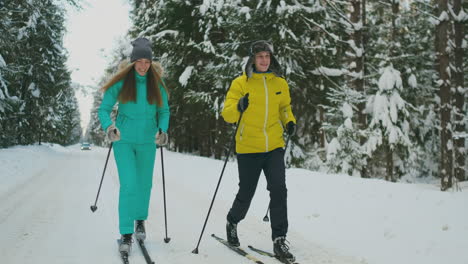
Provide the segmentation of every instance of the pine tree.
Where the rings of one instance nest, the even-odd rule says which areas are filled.
[[[224,92],[226,85],[225,80],[214,72],[210,71],[219,66],[219,61],[223,59],[215,53],[213,44],[204,31],[203,23],[209,24],[215,17],[205,13],[206,17],[202,18],[203,7],[199,6],[202,2],[192,1],[153,1],[143,2],[135,1],[133,15],[135,28],[130,31],[133,38],[138,35],[148,37],[153,41],[154,45],[153,51],[161,62],[167,73],[165,81],[170,91],[171,121],[170,128],[171,143],[176,150],[185,152],[198,153],[203,156],[211,156],[220,157],[224,151],[223,137],[227,136],[225,132],[227,125],[218,118],[221,101],[220,97]]]
[[[454,154],[455,152],[454,176],[460,181],[464,181],[466,177],[465,175],[467,170],[465,170],[467,153],[465,146],[466,142],[466,123],[465,119],[467,112],[465,104],[467,94],[468,94],[464,85],[464,60],[465,56],[463,50],[463,45],[464,31],[464,22],[468,20],[468,16],[463,9],[461,0],[454,0],[453,7],[453,14],[451,11],[451,17],[454,24],[454,38],[453,42],[454,48],[453,82],[455,90],[454,97],[454,123],[455,127],[454,136]]]
[[[438,89],[434,62],[438,63],[433,44],[439,42],[433,31],[439,23],[435,7],[431,2],[415,1],[411,2],[366,0],[340,1],[286,1],[272,0],[250,1],[224,0],[217,1],[133,0],[132,18],[134,26],[129,33],[131,38],[142,36],[150,38],[153,43],[153,53],[168,72],[164,79],[170,89],[171,121],[170,129],[171,145],[174,150],[221,158],[232,140],[233,128],[220,117],[224,97],[233,79],[240,74],[249,55],[249,47],[253,40],[266,39],[275,45],[275,55],[284,69],[285,77],[290,85],[293,110],[298,121],[298,135],[292,138],[290,162],[294,165],[317,169],[324,165],[331,171],[369,177],[386,168],[388,180],[396,180],[402,176],[439,176],[440,130],[440,100],[434,95]],[[384,80],[392,80],[393,86],[383,86]],[[388,103],[386,107],[377,108],[383,102]],[[363,110],[367,101],[368,109]]]
[[[328,96],[333,105],[325,108],[328,116],[329,124],[323,127],[330,135],[335,135],[327,146],[326,166],[329,172],[347,174],[353,176],[361,176],[361,172],[366,165],[368,155],[366,153],[360,142],[361,138],[361,134],[352,121],[355,116],[354,112],[358,109],[357,105],[361,102],[361,94],[348,87],[344,86],[337,89],[332,89]],[[341,124],[336,128],[334,124]]]
[[[411,128],[410,133],[410,139],[413,144],[410,151],[410,155],[406,161],[408,167],[413,171],[411,176],[421,177],[434,176],[438,176],[439,167],[438,164],[440,150],[439,135],[438,127],[440,126],[439,118],[435,118],[438,110],[438,100],[433,97],[436,92],[433,79],[436,73],[434,68],[435,54],[433,44],[435,42],[434,27],[431,22],[435,20],[433,15],[434,7],[425,3],[415,1],[407,8],[402,10],[400,30],[401,55],[394,59],[392,62],[401,72],[404,90],[401,93],[402,98],[414,107],[409,119]]]
[[[400,67],[402,61],[407,56],[402,48],[402,33],[401,15],[399,1],[391,1],[385,2],[378,1],[370,3],[371,17],[367,22],[369,38],[367,51],[368,79],[367,101],[370,106],[367,111],[371,118],[367,132],[369,136],[366,145],[370,157],[368,169],[378,172],[385,167],[386,173],[385,179],[393,181],[402,176],[406,171],[405,161],[409,153],[407,149],[411,145],[409,135],[409,123],[405,120],[397,120],[403,117],[407,119],[408,113],[405,100],[400,96],[405,91],[401,72],[394,67]],[[398,164],[398,174],[394,176],[395,164]],[[398,144],[402,149],[396,154]],[[396,140],[403,138],[406,140]]]
[[[371,114],[372,118],[369,125],[369,130],[374,132],[374,136],[369,137],[366,147],[369,153],[374,152],[379,146],[383,147],[383,153],[386,166],[386,180],[397,181],[394,172],[395,162],[400,163],[398,179],[406,171],[405,164],[399,162],[406,160],[411,142],[409,136],[409,121],[408,123],[409,112],[407,109],[407,103],[402,99],[400,94],[403,88],[403,86],[400,72],[394,69],[392,65],[388,65],[383,71],[378,84],[379,89],[377,93],[369,98],[367,109]]]
[[[333,92],[327,93],[327,100],[331,103],[326,106],[328,119],[324,127],[331,141],[332,146],[327,146],[327,165],[336,168],[336,163],[329,160],[331,151],[335,152],[334,157],[345,157],[349,160],[361,160],[357,162],[345,162],[350,166],[347,170],[342,172],[363,177],[369,177],[366,166],[368,157],[364,151],[362,146],[366,140],[367,130],[367,116],[364,112],[367,90],[365,77],[366,69],[366,52],[367,46],[364,28],[366,22],[365,11],[365,1],[331,1],[325,0],[326,6],[329,11],[327,20],[332,21],[335,25],[330,28],[336,42],[339,52],[332,58],[337,64],[334,69],[323,69],[324,76],[336,76],[335,80],[327,83]],[[353,118],[342,114],[342,110],[345,105],[350,109],[354,108],[354,114]],[[336,147],[336,142],[345,142],[347,146],[353,145],[353,147]],[[339,159],[335,159],[340,164]],[[358,136],[358,142],[355,141]]]
[[[8,27],[4,33],[13,41],[14,45],[8,45],[2,57],[11,70],[3,77],[8,85],[9,95],[18,99],[10,103],[5,114],[8,118],[2,121],[2,126],[6,127],[7,136],[1,146],[8,146],[18,144],[29,144],[47,141],[65,144],[77,143],[76,137],[69,135],[60,139],[49,137],[64,130],[63,123],[64,113],[69,111],[77,113],[77,101],[61,101],[59,94],[63,94],[74,97],[70,83],[70,75],[65,65],[66,57],[62,42],[64,31],[64,8],[53,1],[6,1],[2,9],[9,11]],[[81,129],[78,124],[75,128],[75,134],[79,134]],[[65,112],[58,109],[63,107],[67,108]]]
[[[436,64],[438,69],[439,77],[438,83],[440,90],[440,109],[441,131],[441,189],[445,190],[452,187],[453,167],[453,148],[451,112],[451,97],[450,72],[449,43],[449,22],[448,0],[438,0],[437,12],[438,18],[438,22],[436,28],[437,39],[436,43],[437,59]]]
[[[292,159],[297,165],[306,158],[303,149],[312,147],[322,140],[321,146],[325,145],[323,135],[320,131],[319,111],[317,106],[326,93],[324,83],[328,83],[330,78],[317,70],[322,64],[331,67],[339,67],[339,62],[333,58],[337,53],[335,45],[339,41],[335,35],[327,31],[331,24],[327,22],[328,15],[324,6],[318,1],[297,1],[293,3],[288,1],[230,1],[134,1],[133,17],[135,26],[131,32],[132,36],[148,36],[154,41],[154,52],[159,55],[161,61],[168,71],[167,82],[172,89],[171,102],[172,107],[171,134],[177,151],[197,152],[203,155],[221,156],[232,137],[233,129],[220,118],[221,105],[231,81],[240,74],[249,55],[249,46],[254,40],[263,39],[271,41],[275,47],[275,53],[285,71],[285,76],[290,85],[294,110],[297,114],[299,126],[298,137],[293,139],[294,144],[299,147],[294,153],[302,153]]]
[[[93,104],[90,115],[90,119],[85,136],[83,137],[92,143],[98,146],[107,146],[110,144],[103,129],[102,129],[100,121],[98,117],[98,111],[101,104],[103,98],[103,94],[100,88],[115,74],[116,74],[120,67],[128,63],[129,51],[129,44],[130,40],[124,37],[118,41],[117,45],[114,49],[111,54],[110,62],[105,71],[103,76],[96,87],[94,87],[95,90],[92,94],[94,99]],[[118,104],[116,104],[111,115],[111,117],[114,121],[118,110]]]

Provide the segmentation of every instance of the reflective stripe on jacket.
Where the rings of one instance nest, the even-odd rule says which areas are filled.
[[[272,73],[253,73],[250,79],[244,74],[233,81],[227,94],[222,113],[223,118],[226,122],[233,123],[237,122],[240,116],[237,106],[239,99],[249,93],[249,105],[242,117],[236,137],[236,153],[255,153],[268,152],[285,145],[283,135],[284,128],[288,122],[292,121],[296,123],[290,104],[291,100],[288,84],[284,78],[278,77]]]

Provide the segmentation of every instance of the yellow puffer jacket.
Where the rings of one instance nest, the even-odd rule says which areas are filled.
[[[236,137],[236,153],[257,153],[268,152],[280,147],[284,147],[283,130],[287,123],[291,121],[296,122],[290,106],[291,99],[288,85],[285,79],[276,76],[272,73],[253,73],[249,79],[245,74],[236,78],[232,83],[225,100],[222,115],[225,121],[231,123],[236,123],[240,116],[237,106],[239,99],[249,93],[249,105],[242,117]]]

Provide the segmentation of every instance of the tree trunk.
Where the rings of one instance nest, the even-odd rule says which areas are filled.
[[[464,77],[463,52],[462,43],[464,35],[464,23],[459,19],[454,19],[455,39],[454,41],[455,45],[455,69],[453,75],[454,79],[455,93],[454,97],[455,97],[454,103],[455,109],[455,131],[456,135],[454,136],[455,150],[454,176],[460,181],[464,181],[465,179],[465,138],[460,136],[465,132],[464,116],[466,116],[464,99],[466,94],[464,87]],[[459,15],[462,9],[461,0],[454,0],[454,7],[453,7],[455,15]]]
[[[386,177],[385,177],[387,181],[395,182],[396,181],[393,174],[393,169],[394,165],[393,158],[393,150],[392,150],[388,141],[387,139],[385,144],[386,146],[385,150],[386,162]]]
[[[441,167],[440,165],[441,173],[441,189],[445,190],[452,187],[452,170],[453,164],[452,151],[453,147],[452,136],[451,111],[450,70],[449,66],[448,39],[449,22],[448,17],[448,0],[438,0],[438,17],[441,18],[437,27],[438,40],[437,45],[438,69],[440,81],[440,88],[439,92],[440,100],[441,128]]]
[[[363,78],[364,64],[364,53],[362,27],[363,26],[353,29],[353,33],[351,35],[352,40],[354,41],[356,50],[353,51],[355,55],[354,60],[356,67],[353,69],[352,84],[355,90],[362,94],[364,97],[364,82]],[[365,24],[364,20],[362,19],[365,15],[365,0],[350,0],[353,7],[353,11],[350,18],[353,25]],[[367,117],[364,112],[365,108],[365,102],[357,104],[358,110],[358,121],[360,130],[365,130],[367,127]],[[367,169],[363,168],[361,172],[361,177],[368,178]],[[363,136],[360,141],[362,146],[366,140]],[[362,17],[361,14],[361,9],[362,11]]]
[[[391,45],[390,56],[396,56],[398,52],[396,51],[399,49],[396,44],[398,43],[398,28],[396,22],[397,19],[399,14],[399,2],[394,0],[391,0],[392,16],[392,26]],[[393,151],[388,141],[388,136],[386,139],[387,143],[387,148],[385,148],[386,152],[386,167],[387,177],[389,181],[395,182],[394,176],[393,173],[393,164],[394,166],[393,157]]]
[[[399,11],[399,2],[394,0],[391,0],[392,14],[392,43],[391,48],[392,48],[391,52],[391,56],[396,56],[398,48],[396,45],[396,44],[398,40],[398,29],[396,23]]]
[[[318,107],[320,119],[320,147],[323,149],[325,149],[325,140],[326,142],[325,130],[323,129],[323,125],[325,122],[325,112],[322,106],[320,106]]]

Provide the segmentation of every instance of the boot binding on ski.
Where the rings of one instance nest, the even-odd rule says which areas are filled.
[[[132,244],[133,243],[132,234],[123,234],[121,237],[119,248],[119,252],[122,253],[128,254],[129,255],[131,250]]]
[[[135,235],[136,239],[144,241],[146,238],[146,234],[145,229],[144,220],[136,220]]]
[[[234,224],[228,221],[227,220],[226,228],[227,240],[230,245],[235,247],[239,247],[240,245],[240,243],[237,234],[237,224]]]
[[[273,250],[276,258],[283,261],[284,260],[288,261],[288,262],[292,263],[295,261],[295,257],[289,252],[289,247],[286,243],[287,241],[285,237],[284,236],[280,236],[280,237],[275,238],[273,242]]]

